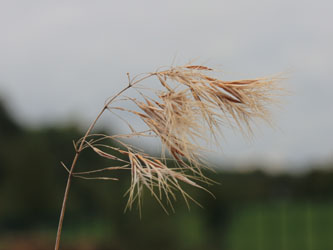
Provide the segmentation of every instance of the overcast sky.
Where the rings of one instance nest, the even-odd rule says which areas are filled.
[[[265,76],[283,72],[289,78],[284,83],[292,94],[285,98],[282,110],[274,110],[273,114],[277,130],[262,125],[251,142],[245,140],[231,132],[227,132],[220,159],[249,162],[255,159],[273,162],[272,167],[290,162],[300,164],[316,161],[333,160],[333,103],[332,64],[333,52],[333,2],[328,0],[307,1],[303,0],[256,0],[252,1],[240,0],[227,1],[217,0],[184,0],[96,1],[28,1],[2,0],[0,4],[0,95],[21,122],[32,125],[59,123],[71,120],[80,120],[89,123],[106,99],[126,84],[126,71],[133,75],[143,72],[154,71],[158,66],[170,65],[175,57],[175,64],[183,64],[193,59],[222,70],[222,78],[234,79]]]

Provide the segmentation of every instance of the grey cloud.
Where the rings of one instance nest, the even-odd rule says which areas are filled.
[[[286,83],[293,92],[286,100],[285,109],[274,113],[282,133],[263,129],[251,145],[250,154],[257,155],[263,158],[280,156],[290,161],[303,161],[310,158],[331,157],[333,149],[330,139],[333,120],[329,114],[333,109],[329,101],[332,97],[333,90],[331,78],[333,51],[332,47],[333,37],[331,30],[333,2],[327,1],[266,1],[262,0],[250,1],[184,1],[143,1],[5,1],[0,11],[0,91],[8,94],[10,103],[17,112],[21,119],[31,124],[42,122],[53,122],[74,113],[86,120],[92,119],[95,112],[108,96],[112,94],[126,82],[126,71],[134,74],[153,70],[160,65],[170,65],[176,54],[176,63],[184,63],[193,58],[221,67],[226,78],[239,78],[254,77],[283,72],[288,72],[289,79]],[[243,139],[236,137],[234,142],[224,151],[226,156],[238,154],[240,148],[246,156]],[[230,133],[228,141],[232,141],[235,137]]]

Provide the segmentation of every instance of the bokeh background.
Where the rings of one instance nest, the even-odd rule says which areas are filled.
[[[203,209],[193,204],[189,212],[181,198],[175,205],[176,213],[167,215],[150,196],[146,194],[141,220],[136,210],[123,214],[126,200],[123,196],[130,181],[125,173],[119,182],[109,182],[74,180],[64,226],[63,249],[111,250],[122,249],[220,249],[231,250],[254,249],[321,249],[333,249],[333,181],[332,100],[333,17],[331,13],[333,3],[327,0],[309,1],[305,0],[205,1],[190,0],[150,1],[33,1],[2,0],[0,6],[0,249],[52,249],[54,241],[60,207],[67,174],[58,162],[70,162],[74,154],[72,141],[80,138],[106,99],[127,84],[127,71],[133,76],[139,73],[153,71],[161,66],[180,65],[191,61],[220,69],[223,79],[237,79],[281,75],[286,78],[283,83],[290,93],[281,99],[281,107],[272,109],[275,129],[260,123],[254,128],[255,138],[245,139],[237,132],[225,129],[220,148],[206,156],[217,173],[206,173],[221,184],[209,187],[217,199],[204,192],[188,188],[190,193],[202,204]],[[82,169],[108,164],[94,155],[87,154],[80,161]],[[112,133],[121,132],[121,124],[111,120],[102,121],[98,129]],[[155,147],[148,144],[144,148],[151,152]]]

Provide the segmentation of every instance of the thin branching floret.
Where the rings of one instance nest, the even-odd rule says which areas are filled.
[[[184,65],[137,76],[131,79],[128,73],[129,84],[114,96],[109,98],[82,138],[73,145],[76,153],[70,167],[60,163],[68,173],[68,177],[59,222],[56,239],[55,250],[59,249],[60,239],[66,206],[72,177],[87,179],[118,180],[116,178],[107,176],[100,176],[100,174],[117,170],[131,171],[131,185],[127,192],[129,198],[126,208],[131,209],[134,201],[138,201],[139,208],[141,208],[143,190],[148,189],[166,211],[162,198],[173,210],[172,203],[176,198],[176,191],[180,192],[187,204],[189,199],[196,202],[191,196],[184,191],[182,184],[186,184],[203,190],[202,183],[210,184],[212,181],[205,177],[201,170],[204,166],[201,153],[205,148],[198,146],[212,137],[217,142],[224,125],[238,128],[245,133],[251,132],[251,127],[255,118],[270,121],[268,106],[274,102],[274,97],[282,89],[276,88],[277,78],[261,78],[249,80],[229,81],[224,81],[211,76],[213,69],[200,65]],[[111,135],[92,134],[94,127],[106,110],[115,115],[128,126],[130,133]],[[91,149],[98,155],[112,162],[112,166],[83,172],[74,171],[80,154],[84,149]],[[163,147],[160,159],[148,155],[141,150],[129,144],[127,140],[138,136],[159,138]],[[116,113],[120,112],[128,112],[143,121],[147,129],[141,132],[121,115]],[[145,94],[139,86],[144,80],[155,77],[161,88],[149,86],[150,94]],[[140,95],[140,98],[123,97],[124,92],[131,88],[136,89]],[[124,105],[117,105],[123,101],[130,101],[137,109],[128,108]],[[172,169],[166,162],[169,156],[177,163]]]
[[[185,183],[199,188],[203,188],[197,181],[211,182],[202,173],[203,162],[201,154],[204,149],[200,145],[211,137],[217,142],[223,126],[237,127],[245,132],[251,132],[251,125],[254,119],[258,118],[269,121],[269,113],[266,106],[273,102],[272,91],[278,90],[275,83],[277,79],[269,78],[233,81],[224,81],[209,75],[214,69],[199,65],[185,65],[151,73],[136,81],[129,79],[129,87],[135,88],[139,93],[141,98],[124,97],[121,101],[131,101],[139,109],[130,109],[123,106],[114,106],[113,100],[106,103],[105,108],[113,113],[117,110],[131,113],[141,119],[147,127],[145,131],[139,132],[126,121],[131,133],[127,134],[110,136],[101,136],[97,139],[84,138],[85,142],[83,148],[88,147],[101,156],[110,160],[121,162],[125,165],[116,167],[131,170],[131,185],[127,193],[129,200],[126,208],[131,209],[133,202],[137,199],[140,207],[142,194],[144,188],[148,189],[164,208],[161,201],[164,197],[168,205],[172,206],[172,202],[175,198],[175,190],[180,191],[186,201],[191,198],[183,189],[180,183]],[[160,139],[163,146],[162,159],[151,157],[122,140],[138,136],[146,136],[149,134]],[[153,92],[147,95],[136,84],[150,77],[156,77],[162,88],[148,88]],[[166,155],[170,155],[176,162],[178,167],[172,169],[166,165]],[[100,143],[106,139],[110,139],[119,144],[119,149]],[[124,156],[127,160],[119,159],[105,149],[116,151]]]

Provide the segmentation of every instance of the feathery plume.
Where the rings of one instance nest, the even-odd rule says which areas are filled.
[[[127,109],[121,106],[113,106],[112,101],[106,105],[111,112],[115,110],[130,112],[139,118],[146,124],[147,128],[145,132],[139,133],[127,122],[132,133],[120,136],[104,136],[121,144],[126,150],[115,149],[126,156],[131,170],[132,179],[131,186],[127,193],[129,197],[127,208],[131,209],[133,201],[138,200],[140,208],[143,187],[147,187],[163,207],[161,202],[163,195],[166,199],[168,204],[172,207],[170,197],[174,197],[174,191],[179,190],[186,200],[188,196],[180,186],[179,181],[193,186],[202,188],[196,181],[211,182],[203,174],[201,170],[204,166],[201,155],[204,150],[200,145],[204,141],[208,142],[211,134],[217,143],[224,126],[238,127],[241,131],[251,133],[251,125],[254,120],[259,118],[270,122],[267,106],[273,102],[273,94],[280,90],[276,84],[278,79],[270,78],[261,78],[249,80],[225,81],[209,76],[214,69],[200,65],[184,65],[148,74],[151,77],[156,77],[164,90],[150,88],[152,93],[148,95],[143,93],[139,87],[131,85],[141,94],[141,99],[129,97],[122,99],[132,101],[139,110]],[[148,133],[159,138],[165,150],[161,155],[170,155],[178,164],[178,169],[170,169],[163,160],[159,160],[144,153],[121,141],[121,137],[130,138],[136,136],[146,136]],[[99,155],[108,159],[114,160],[114,156],[100,150],[91,143],[89,146]],[[154,192],[157,187],[158,192]],[[152,94],[156,96],[151,98]]]
[[[200,182],[211,183],[212,181],[205,177],[201,170],[204,165],[200,152],[205,149],[199,146],[201,141],[207,141],[210,135],[218,142],[218,137],[222,132],[223,126],[227,125],[251,133],[251,126],[254,120],[261,119],[270,122],[268,106],[274,102],[274,97],[282,90],[277,86],[278,78],[260,78],[247,80],[225,81],[210,76],[214,69],[201,65],[185,65],[137,76],[131,79],[128,73],[129,84],[114,96],[108,99],[102,109],[85,134],[74,146],[76,154],[70,167],[60,163],[68,173],[68,177],[59,222],[55,246],[55,250],[59,249],[60,239],[67,200],[72,177],[87,179],[116,180],[116,178],[105,176],[90,177],[91,174],[100,174],[111,171],[120,170],[128,170],[131,174],[131,185],[127,192],[129,198],[126,209],[131,209],[134,201],[138,201],[139,208],[141,208],[142,192],[146,187],[166,211],[161,199],[165,198],[167,203],[173,210],[172,201],[176,199],[175,192],[179,191],[188,205],[188,200],[196,201],[183,190],[182,183],[202,189]],[[97,122],[107,109],[114,114],[115,110],[128,112],[141,119],[147,125],[147,130],[139,132],[127,121],[123,117],[116,114],[118,118],[126,123],[131,132],[127,134],[117,135],[95,135],[91,133]],[[166,163],[166,152],[162,152],[161,159],[150,156],[128,144],[123,139],[133,138],[138,136],[146,137],[151,136],[159,138],[165,150],[177,163],[177,167],[170,168]],[[116,166],[82,172],[73,172],[79,156],[86,148],[92,149],[99,156],[119,164]],[[128,100],[136,105],[139,111],[115,105],[124,92],[132,87],[140,93],[142,98],[124,98],[120,100]],[[143,81],[151,77],[156,77],[163,90],[151,88],[152,93],[156,98],[144,94],[138,86]],[[107,140],[118,143],[119,147],[112,146]]]

